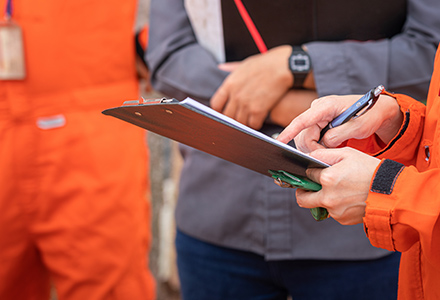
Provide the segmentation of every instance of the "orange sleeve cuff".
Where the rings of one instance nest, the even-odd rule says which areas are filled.
[[[376,209],[372,208],[367,208],[365,217],[364,218],[364,229],[368,238],[373,246],[391,251],[395,251],[395,249],[392,237],[391,220],[391,215],[389,210]]]
[[[391,195],[396,181],[401,172],[404,168],[403,164],[390,160],[382,160],[382,161],[377,168],[371,185],[367,201],[367,206],[364,220],[364,229],[370,241],[373,246],[386,249],[390,251],[395,251],[395,246],[393,240],[393,236],[391,222],[391,214],[394,204],[394,199]]]

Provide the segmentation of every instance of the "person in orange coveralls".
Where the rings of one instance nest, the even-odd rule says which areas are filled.
[[[49,299],[51,282],[55,286],[58,299],[122,299],[154,299],[154,280],[148,268],[147,253],[151,239],[149,230],[148,175],[148,155],[144,131],[133,126],[101,114],[104,109],[122,104],[124,100],[137,99],[139,91],[135,64],[134,21],[136,14],[136,1],[92,0],[51,0],[43,1],[21,0],[0,0],[0,8],[6,10],[4,21],[0,23],[0,283],[0,299]],[[16,32],[21,27],[21,36]]]
[[[426,107],[408,96],[386,92],[382,94],[374,107],[363,116],[329,130],[322,139],[323,144],[330,148],[341,146],[348,146],[338,149],[327,149],[318,143],[320,130],[356,100],[360,96],[328,96],[315,101],[310,109],[299,116],[282,132],[278,139],[285,143],[294,138],[298,148],[327,163],[332,166],[324,169],[311,169],[307,171],[310,178],[322,184],[322,190],[318,192],[297,191],[297,202],[303,208],[326,207],[332,217],[342,224],[354,224],[363,222],[366,234],[374,246],[402,253],[400,266],[398,299],[440,299],[440,164],[440,129],[438,125],[440,118],[440,48],[438,48]],[[368,152],[372,157],[352,148]]]

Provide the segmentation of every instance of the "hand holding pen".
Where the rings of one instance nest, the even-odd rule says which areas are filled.
[[[379,96],[384,90],[384,85],[380,85],[375,88],[373,88],[341,114],[331,121],[327,126],[322,129],[318,142],[320,142],[323,137],[328,130],[341,125],[347,122],[352,119],[359,117],[365,113],[374,106],[379,98]]]
[[[396,99],[387,93],[381,94],[384,90],[383,86],[378,86],[361,97],[353,95],[349,96],[331,96],[319,99],[305,112],[293,120],[279,136],[277,140],[286,143],[295,138],[296,147],[304,152],[311,152],[311,156],[328,164],[329,168],[311,168],[306,171],[308,179],[321,185],[321,189],[312,190],[296,189],[297,205],[324,213],[320,219],[325,218],[327,214],[343,224],[355,224],[362,220],[365,207],[364,203],[368,191],[371,175],[381,160],[348,147],[336,149],[327,149],[319,143],[323,137],[331,147],[336,147],[345,140],[366,138],[374,134],[387,145],[400,130],[403,120],[403,115]],[[276,180],[277,185],[285,186],[289,179],[279,178],[272,175]],[[329,200],[338,198],[337,202],[329,206]],[[353,204],[353,195],[361,200]],[[359,193],[359,191],[366,191],[366,193]],[[364,117],[358,118],[364,113]],[[346,214],[349,210],[351,214]]]
[[[363,96],[352,95],[340,96],[328,96],[315,100],[310,108],[292,121],[279,136],[278,140],[282,142],[287,143],[293,139],[298,149],[307,153],[325,146],[333,148],[338,146],[343,142],[349,139],[364,139],[377,132],[385,132],[384,138],[380,137],[386,144],[388,139],[393,137],[399,127],[395,128],[401,120],[401,115],[399,106],[393,97],[383,93],[384,90],[382,85],[373,89]],[[397,124],[391,128],[387,128],[388,124]],[[369,111],[373,111],[366,114],[366,117],[358,117]]]

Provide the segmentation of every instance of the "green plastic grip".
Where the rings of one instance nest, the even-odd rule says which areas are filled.
[[[291,174],[287,172],[280,170],[277,171],[273,170],[268,170],[268,171],[274,179],[283,183],[285,187],[296,188],[300,188],[305,190],[314,191],[318,191],[322,188],[321,185],[305,177],[297,176]],[[309,209],[311,213],[315,220],[320,221],[328,218],[328,212],[325,208],[319,207]]]

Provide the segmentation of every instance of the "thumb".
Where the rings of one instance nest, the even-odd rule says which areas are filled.
[[[350,139],[357,138],[359,139],[367,137],[364,133],[366,129],[361,127],[361,123],[356,120],[352,120],[340,126],[335,127],[327,131],[321,140],[321,142],[329,148],[336,148],[344,142]]]

